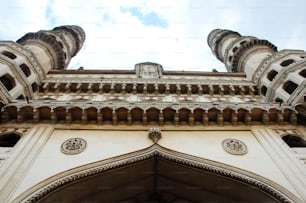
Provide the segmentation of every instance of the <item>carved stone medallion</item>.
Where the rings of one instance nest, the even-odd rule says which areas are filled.
[[[247,153],[248,152],[247,145],[243,142],[237,139],[226,139],[222,142],[222,146],[225,151],[231,154],[236,155],[242,155]]]
[[[76,154],[83,152],[86,148],[87,147],[87,143],[84,139],[80,138],[70,138],[63,142],[61,146],[61,152],[71,155]]]

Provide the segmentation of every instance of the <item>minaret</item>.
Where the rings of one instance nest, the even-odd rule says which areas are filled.
[[[15,42],[9,41],[0,41],[0,63],[1,67],[0,78],[0,102],[4,104],[10,102],[15,99],[24,99],[29,100],[33,98],[33,93],[44,78],[51,69],[62,70],[67,67],[72,57],[76,55],[83,45],[85,38],[85,33],[81,27],[73,25],[73,26],[68,25],[54,28],[53,30],[43,30],[33,33],[28,33]]]
[[[48,31],[42,30],[35,33],[28,33],[18,40],[17,39],[17,43],[21,44],[25,49],[31,50],[38,59],[41,65],[43,65],[45,72],[47,72],[52,69],[65,69],[69,63],[72,57],[76,55],[81,48],[84,42],[85,38],[85,33],[81,27],[77,26],[67,26],[62,26],[54,28],[52,31],[46,30]]]
[[[257,84],[261,94],[264,96],[266,102],[272,102],[285,103],[295,107],[298,112],[306,116],[306,53],[302,50],[284,50],[277,52],[277,48],[267,40],[258,39],[254,37],[246,36],[241,36],[239,33],[228,30],[215,29],[208,35],[208,43],[213,53],[218,59],[224,63],[229,72],[244,72],[247,79]]]
[[[249,80],[252,80],[253,75],[256,70],[262,61],[273,54],[277,51],[277,47],[272,44],[267,40],[263,40],[250,36],[242,36],[238,33],[230,30],[226,30],[216,29],[211,32],[208,37],[208,43],[212,51],[217,58],[224,63],[226,67],[229,72],[245,72]]]

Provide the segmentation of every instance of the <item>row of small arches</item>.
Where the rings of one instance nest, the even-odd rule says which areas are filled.
[[[277,123],[281,117],[282,122],[296,123],[295,112],[289,109],[284,109],[282,112],[274,108],[267,111],[259,108],[255,108],[248,110],[240,108],[235,111],[235,110],[228,108],[221,110],[215,108],[211,108],[207,110],[199,108],[192,110],[186,108],[174,109],[170,107],[160,109],[152,107],[145,110],[138,107],[128,109],[123,107],[117,108],[106,107],[102,108],[91,107],[84,109],[84,110],[78,107],[69,108],[61,107],[57,107],[53,109],[49,107],[40,107],[34,110],[33,107],[28,106],[21,108],[18,111],[16,107],[10,106],[11,107],[6,107],[4,112],[2,112],[2,122],[21,119],[21,120],[26,122],[28,121],[32,122],[36,119],[40,122],[47,122],[52,121],[53,118],[56,118],[56,122],[64,122],[67,120],[67,116],[70,117],[71,121],[77,123],[82,121],[86,116],[86,122],[92,123],[96,123],[99,116],[100,116],[104,123],[111,122],[115,119],[120,123],[128,122],[129,116],[132,122],[142,122],[145,120],[148,122],[159,122],[161,114],[163,118],[163,122],[173,123],[176,118],[182,123],[189,123],[191,117],[195,123],[203,123],[206,115],[209,122],[218,123],[218,119],[222,117],[222,122],[233,123],[233,116],[236,117],[236,121],[242,123],[246,122],[246,117],[249,117],[250,122],[257,124],[268,122],[269,123]]]

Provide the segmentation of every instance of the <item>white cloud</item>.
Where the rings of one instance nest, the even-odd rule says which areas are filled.
[[[281,49],[287,48],[306,49],[306,39],[304,39],[306,14],[303,10],[305,3],[297,0],[292,1],[286,0],[271,0],[267,2],[263,0],[256,1],[248,0],[242,2],[237,0],[230,1],[224,0],[209,0],[205,1],[199,0],[128,0],[123,1],[117,0],[110,1],[94,0],[89,1],[77,0],[59,0],[39,1],[29,0],[25,1],[19,0],[8,1],[0,7],[0,21],[1,25],[0,36],[2,40],[16,40],[28,32],[33,32],[43,29],[51,29],[56,26],[68,24],[78,24],[85,30],[87,36],[85,46],[70,64],[70,68],[76,68],[82,66],[86,69],[100,69],[104,68],[115,69],[133,69],[136,63],[147,61],[160,63],[167,70],[202,70],[210,71],[214,68],[221,71],[225,70],[224,65],[216,59],[210,50],[206,42],[206,38],[210,31],[216,28],[223,28],[232,29],[239,32],[243,35],[251,35],[269,40]],[[135,7],[144,14],[155,13],[162,19],[166,20],[169,25],[165,28],[147,26],[136,17],[127,12],[122,12],[122,8],[132,8]]]

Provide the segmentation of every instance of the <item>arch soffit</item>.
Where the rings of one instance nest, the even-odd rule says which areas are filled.
[[[16,198],[13,202],[33,202],[40,200],[49,194],[62,187],[72,183],[72,182],[93,176],[105,172],[109,170],[128,165],[151,158],[151,157],[158,156],[168,160],[194,168],[206,171],[250,185],[260,190],[269,194],[281,202],[300,202],[301,200],[293,194],[281,186],[259,175],[218,162],[194,156],[168,149],[157,144],[154,144],[149,147],[144,149],[110,158],[71,169],[71,170],[60,173],[52,177],[47,179],[32,187]]]

